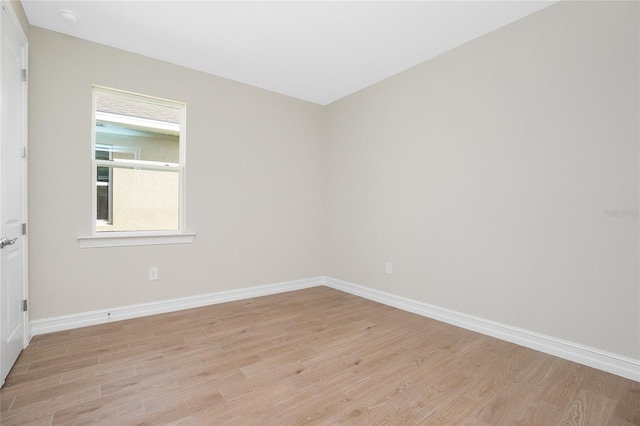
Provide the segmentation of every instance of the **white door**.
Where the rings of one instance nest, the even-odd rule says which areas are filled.
[[[23,310],[23,302],[26,298],[26,235],[23,235],[23,223],[26,223],[26,95],[26,87],[22,70],[26,68],[26,40],[21,30],[15,25],[16,21],[12,11],[7,10],[11,7],[3,2],[1,6],[0,37],[0,187],[0,347],[0,387],[4,382],[6,377],[27,342],[26,329],[26,314]]]

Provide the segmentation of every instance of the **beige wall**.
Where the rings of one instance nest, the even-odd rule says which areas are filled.
[[[323,213],[320,127],[323,119],[322,107],[176,66],[41,29],[32,26],[30,38],[29,128],[30,216],[30,291],[32,320],[50,317],[317,276],[324,272],[321,227]],[[187,230],[197,234],[194,244],[90,249],[79,249],[77,237],[91,235],[91,96],[92,83],[187,103],[186,148]],[[158,266],[160,279],[152,282],[147,280],[148,266]]]
[[[607,217],[605,209],[638,210],[639,186],[639,65],[638,2],[563,2],[328,106],[327,150],[328,260],[327,275],[427,303],[639,359],[640,343],[639,227],[637,217]],[[386,261],[393,262],[394,275],[385,275]]]
[[[639,227],[637,217],[606,217],[605,209],[638,209],[638,3],[565,1],[324,108],[124,52],[35,28],[31,29],[30,132],[30,266],[32,319],[324,275],[637,359],[640,355]],[[91,84],[98,84],[188,103],[187,186],[187,229],[197,233],[195,244],[80,250],[76,238],[90,234]],[[147,282],[147,267],[159,265],[160,281]],[[394,275],[383,273],[386,261],[394,262]]]

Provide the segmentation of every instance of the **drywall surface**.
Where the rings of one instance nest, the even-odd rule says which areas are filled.
[[[312,104],[32,26],[30,35],[29,128],[29,192],[30,292],[31,320],[287,281],[321,275],[323,271],[322,231],[324,218],[321,128],[324,115],[322,108]],[[80,249],[77,238],[90,236],[92,223],[91,183],[92,88],[93,84],[179,101],[187,104],[186,135],[186,231],[196,233],[195,243],[188,244]],[[148,267],[158,266],[159,280],[148,281]]]
[[[29,36],[30,26],[23,7],[19,0],[8,0],[8,4],[12,7],[14,13],[22,29],[27,37]]]
[[[639,197],[639,59],[638,2],[561,2],[328,106],[326,131],[328,263],[327,276],[554,337],[640,360]],[[393,275],[385,274],[385,262],[393,263]]]

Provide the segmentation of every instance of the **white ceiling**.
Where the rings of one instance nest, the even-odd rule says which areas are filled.
[[[187,67],[322,105],[330,103],[550,5],[556,1],[288,1],[284,2],[206,1],[93,1],[21,0],[30,24]],[[73,24],[62,19],[60,10],[71,10],[79,16],[79,23]]]

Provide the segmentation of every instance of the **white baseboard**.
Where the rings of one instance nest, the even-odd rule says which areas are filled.
[[[640,382],[640,361],[560,339],[458,312],[376,290],[339,280],[325,277],[324,284],[329,287],[400,309],[510,342],[617,375]]]
[[[30,321],[31,336],[116,321],[246,299],[313,287],[323,285],[390,306],[520,345],[640,382],[640,361],[593,348],[458,312],[328,277],[316,277],[306,279],[266,285],[156,302],[128,306]]]
[[[320,277],[252,287],[168,300],[127,306],[36,320],[30,321],[31,336],[36,335],[117,321],[205,306],[246,299],[313,287],[323,285],[324,279]]]

